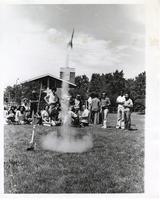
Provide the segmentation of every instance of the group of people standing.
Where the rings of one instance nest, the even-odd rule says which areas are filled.
[[[90,111],[90,122],[94,124],[102,123],[103,124],[102,128],[107,128],[108,124],[108,117],[109,109],[111,105],[111,103],[110,99],[104,91],[99,99],[97,94],[93,94],[89,97],[88,102],[88,107]],[[129,93],[126,92],[125,95],[123,91],[121,91],[119,96],[118,96],[116,100],[117,106],[117,119],[116,128],[119,129],[130,129],[131,127],[131,111],[133,106],[133,102],[131,98],[129,97]]]
[[[6,117],[8,121],[16,122],[16,124],[28,124],[32,123],[36,114],[37,123],[42,124],[47,126],[60,125],[62,124],[62,120],[61,103],[59,98],[56,93],[56,88],[49,89],[49,87],[46,91],[46,95],[44,98],[45,102],[45,106],[41,111],[39,108],[39,101],[37,98],[36,93],[33,89],[30,100],[26,99],[27,98],[23,99],[21,106],[17,109],[14,110],[13,107],[9,110],[7,117]],[[82,101],[81,97],[78,93],[75,98],[71,97],[70,96],[68,112],[70,116],[71,120],[71,125],[80,126],[80,127],[87,126],[91,123],[96,125],[97,124],[102,124],[102,128],[108,128],[108,120],[109,122],[108,116],[111,104],[110,99],[104,91],[99,99],[99,94],[93,93],[89,96],[88,100]],[[124,94],[122,90],[120,94],[116,99],[117,107],[117,119],[116,128],[127,129],[131,129],[131,110],[133,106],[133,102],[127,93]]]

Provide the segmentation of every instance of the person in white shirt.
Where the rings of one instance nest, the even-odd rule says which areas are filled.
[[[84,104],[82,107],[82,112],[80,116],[80,124],[82,127],[90,125],[89,124],[89,114],[90,112]]]
[[[20,106],[18,110],[16,112],[15,119],[16,123],[22,125],[23,123],[24,125],[26,121],[25,118],[25,110],[24,106]]]
[[[31,112],[30,111],[30,107],[29,100],[26,98],[25,97],[22,101],[21,107],[22,105],[25,109],[25,112],[26,118],[30,118]]]
[[[124,110],[125,125],[125,128],[129,130],[130,130],[131,126],[131,109],[133,106],[133,102],[129,96],[129,95],[127,92],[125,95]]]
[[[92,100],[93,94],[90,94],[88,99],[87,102],[89,113],[89,122],[91,122],[91,110]]]
[[[58,89],[54,88],[52,90],[48,88],[47,89],[47,94],[44,98],[44,99],[49,106],[49,111],[48,109],[50,117],[52,118],[52,117],[51,114],[52,116],[52,111],[55,107],[56,105],[59,101],[59,99],[56,93],[56,90]]]
[[[27,112],[31,110],[30,109],[29,100],[26,98],[25,97],[22,101],[22,106],[26,107],[25,108],[26,113]]]
[[[90,110],[91,109],[92,99],[91,95],[90,95],[87,101],[88,105],[88,110]]]
[[[81,96],[78,94],[77,94],[75,99],[74,102],[74,108],[76,113],[78,113],[81,109]]]
[[[123,95],[123,91],[121,91],[119,96],[117,97],[116,102],[118,104],[117,113],[117,122],[116,127],[117,129],[122,128],[120,129],[125,129],[124,114],[124,110],[125,96]]]
[[[79,126],[79,118],[78,113],[75,113],[76,110],[75,110],[73,106],[71,106],[70,108],[69,106],[68,116],[67,114],[66,118],[67,116],[66,121],[68,121],[70,125],[77,126]]]
[[[41,111],[42,123],[43,125],[47,126],[51,126],[51,124],[49,115],[48,111],[49,107],[48,105],[44,107],[46,108],[45,109]]]

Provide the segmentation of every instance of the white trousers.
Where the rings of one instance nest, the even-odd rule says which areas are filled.
[[[107,119],[109,111],[109,109],[107,108],[103,110],[102,111],[102,115],[103,127],[106,128],[107,124]]]
[[[124,107],[123,106],[119,106],[118,108],[117,115],[117,123],[116,128],[120,128],[124,129],[125,127],[124,114]]]

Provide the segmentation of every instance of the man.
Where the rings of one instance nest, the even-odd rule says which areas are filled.
[[[102,96],[100,103],[102,116],[102,120],[103,124],[102,128],[107,128],[107,118],[109,110],[109,107],[111,103],[109,98],[107,96],[105,92],[104,93],[103,91]]]
[[[80,126],[82,127],[90,125],[89,124],[89,113],[90,113],[86,106],[84,104],[82,107],[82,111],[80,117]]]
[[[35,90],[33,90],[32,93],[30,100],[30,118],[34,118],[32,117],[37,113],[38,101],[37,95]]]
[[[25,97],[22,101],[22,104],[21,105],[25,108],[25,112],[26,118],[30,118],[31,114],[29,100],[26,98]]]
[[[98,97],[98,94],[94,94],[93,97],[91,105],[91,115],[92,121],[94,124],[94,125],[99,123],[99,115],[100,105],[100,101]]]
[[[124,114],[124,107],[125,97],[123,93],[125,92],[121,91],[119,96],[117,97],[116,102],[118,104],[117,117],[117,123],[116,127],[117,129],[122,128],[120,129],[125,129]]]
[[[54,88],[52,90],[50,89],[47,90],[47,94],[44,98],[44,99],[49,106],[49,111],[48,109],[49,113],[49,114],[52,120],[52,112],[56,106],[57,103],[59,103],[59,99],[56,93],[56,90],[58,89]]]
[[[125,128],[129,130],[130,130],[131,126],[131,109],[133,106],[133,102],[130,98],[128,93],[125,94],[124,110],[125,125]]]
[[[77,94],[75,99],[74,102],[74,108],[76,113],[78,113],[81,109],[81,96],[78,94]]]
[[[91,106],[92,102],[93,94],[90,94],[88,100],[87,99],[87,104],[89,112],[89,122],[91,122]]]

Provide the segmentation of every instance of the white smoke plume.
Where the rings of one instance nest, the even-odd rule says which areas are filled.
[[[70,60],[71,47],[68,47],[66,53],[67,51],[66,60],[66,71],[64,71],[64,76],[63,78],[64,80],[62,84],[61,101],[61,106],[62,126],[59,130],[59,131],[51,133],[46,136],[45,135],[42,139],[42,148],[48,150],[56,151],[61,152],[66,152],[71,153],[75,152],[79,153],[87,151],[90,148],[92,148],[93,144],[91,135],[86,134],[82,137],[80,138],[76,138],[76,135],[78,135],[78,132],[76,132],[76,129],[71,127],[71,116],[69,113],[69,95],[68,90],[69,92],[69,87],[67,83],[64,81],[67,81],[68,73],[69,62]]]
[[[41,140],[41,145],[43,149],[48,150],[59,152],[68,153],[80,153],[85,152],[91,148],[93,147],[93,143],[91,135],[86,135],[81,138],[76,139],[75,137],[71,136],[70,138],[68,137],[57,136],[57,132],[52,132],[47,135],[42,137]]]

